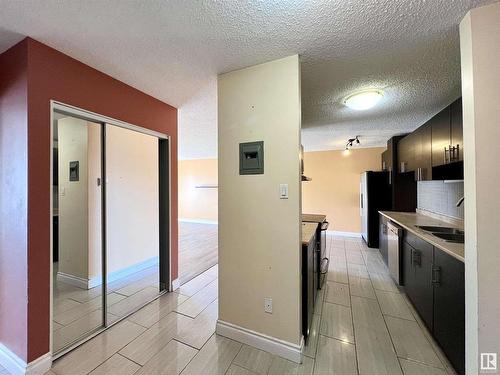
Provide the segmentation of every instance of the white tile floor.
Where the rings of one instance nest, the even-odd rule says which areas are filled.
[[[217,265],[181,287],[178,291],[161,297],[133,315],[55,362],[50,374],[183,374],[275,375],[286,374],[403,374],[407,375],[426,374],[452,374],[453,372],[445,358],[430,336],[404,294],[399,291],[390,278],[377,250],[367,248],[359,239],[332,237],[329,241],[330,267],[327,285],[319,294],[313,321],[312,332],[305,350],[303,363],[298,365],[270,354],[214,334],[217,315]]]
[[[56,352],[84,336],[89,332],[102,326],[103,322],[102,313],[102,286],[89,289],[82,289],[60,281],[55,276],[57,272],[57,263],[55,263],[53,283],[54,293],[53,306],[54,310],[53,323],[53,347]],[[126,315],[156,297],[159,293],[159,279],[158,266],[154,266],[115,281],[109,284],[107,292],[108,321],[113,322]]]

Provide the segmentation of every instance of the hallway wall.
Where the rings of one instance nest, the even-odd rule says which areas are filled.
[[[197,186],[204,185],[218,185],[218,174],[217,159],[198,159],[196,160],[183,160],[179,161],[179,218],[196,221],[202,221],[217,222],[218,218],[218,188],[197,188]]]

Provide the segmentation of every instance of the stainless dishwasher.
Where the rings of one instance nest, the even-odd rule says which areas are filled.
[[[387,226],[388,230],[388,266],[390,274],[393,279],[397,285],[403,285],[403,281],[401,269],[401,263],[402,259],[401,254],[401,246],[402,228],[391,222],[389,222]]]

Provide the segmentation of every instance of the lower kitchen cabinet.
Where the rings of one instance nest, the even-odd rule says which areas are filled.
[[[404,231],[402,246],[402,253],[404,289],[416,310],[455,369],[460,374],[465,374],[465,284],[464,263],[458,260],[407,231]]]
[[[430,331],[432,331],[433,325],[433,290],[432,277],[433,255],[433,246],[410,233],[405,231],[403,243],[403,276],[406,294],[412,302],[415,308]]]
[[[437,248],[434,252],[434,273],[433,277],[434,281],[434,317],[433,332],[435,338],[454,367],[459,374],[465,373],[465,297],[464,263],[441,251]]]

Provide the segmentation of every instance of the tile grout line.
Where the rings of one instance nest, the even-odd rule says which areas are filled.
[[[144,366],[139,363],[129,358],[118,352],[116,354],[124,358],[125,359],[130,361],[136,364],[141,368]],[[98,366],[98,367],[105,363],[107,361],[105,361]]]
[[[351,288],[350,283],[348,283],[349,299],[351,307],[350,308],[351,321],[352,325],[354,340],[355,342],[354,347],[356,366],[357,374],[360,374],[359,362],[358,357],[358,348],[356,336],[356,330],[354,322],[353,311]],[[350,276],[349,268],[347,265],[347,259],[346,260],[346,269],[348,280],[349,282],[349,274]],[[344,245],[344,253],[346,257],[347,258],[345,244]]]

